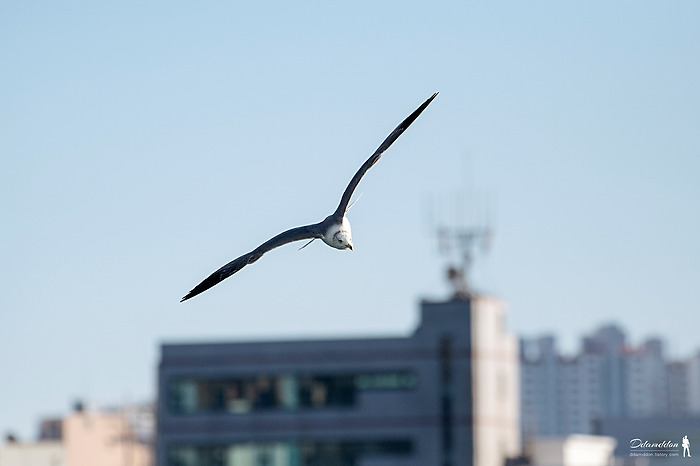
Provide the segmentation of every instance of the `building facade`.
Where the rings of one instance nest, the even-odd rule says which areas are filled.
[[[35,442],[19,442],[14,440],[10,440],[0,446],[0,465],[5,466],[66,466],[65,451],[64,445],[60,441],[50,440],[42,440]]]
[[[505,309],[499,300],[483,296],[421,303],[421,323],[412,336],[398,338],[163,345],[159,370],[157,445],[158,466],[284,466],[343,465],[347,466],[432,465],[454,466],[461,465],[502,466],[507,457],[519,454],[518,353],[516,340],[504,331]]]
[[[118,409],[106,410],[77,409],[62,420],[62,440],[65,450],[66,466],[153,466],[152,430],[143,428],[144,424],[152,424],[153,416],[152,406],[148,405],[119,407]]]
[[[605,326],[581,340],[581,352],[572,356],[564,356],[558,351],[554,337],[548,336],[521,341],[521,376],[522,430],[524,443],[541,436],[563,436],[573,434],[589,434],[597,431],[596,424],[603,419],[643,419],[700,415],[700,368],[698,355],[683,361],[669,361],[665,358],[662,341],[653,337],[636,346],[629,345],[623,332],[618,326]]]
[[[575,434],[564,437],[542,437],[535,440],[531,446],[530,466],[611,466],[615,464],[613,454],[617,441],[612,437]]]
[[[0,466],[153,466],[153,407],[149,405],[132,405],[111,409],[87,409],[79,402],[73,411],[65,417],[42,420],[40,425],[38,442],[21,442],[10,436],[5,444],[0,446]]]

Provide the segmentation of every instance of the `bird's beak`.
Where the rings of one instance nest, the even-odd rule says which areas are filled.
[[[348,243],[348,248],[351,250],[353,250],[353,248],[352,244]]]

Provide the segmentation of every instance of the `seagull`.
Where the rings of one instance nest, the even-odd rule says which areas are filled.
[[[437,91],[395,128],[368,159],[364,163],[355,174],[347,186],[335,211],[319,223],[293,228],[283,232],[265,242],[252,251],[237,258],[218,269],[196,286],[179,301],[185,301],[207,290],[240,270],[245,266],[253,263],[259,259],[267,252],[288,243],[302,240],[311,239],[301,249],[307,246],[316,239],[320,239],[328,245],[338,250],[353,249],[350,223],[346,216],[350,199],[355,189],[366,172],[378,161],[385,150],[410,126],[432,101],[438,95]]]

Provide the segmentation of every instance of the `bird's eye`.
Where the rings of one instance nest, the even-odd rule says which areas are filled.
[[[341,243],[342,245],[343,241],[342,239],[341,239],[339,239],[339,243]]]

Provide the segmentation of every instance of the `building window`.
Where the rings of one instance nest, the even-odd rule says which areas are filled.
[[[171,447],[167,453],[167,466],[287,466],[291,465],[306,466],[325,466],[329,465],[346,466],[361,465],[366,458],[390,458],[405,457],[411,454],[413,447],[409,439],[389,439],[387,440],[341,441],[299,441],[256,443],[239,443],[231,445],[179,445]]]
[[[320,375],[316,374],[294,374],[260,375],[253,377],[241,377],[202,379],[188,378],[173,378],[168,385],[167,406],[170,412],[176,414],[187,414],[225,412],[239,414],[253,411],[310,409],[319,408],[347,407],[355,405],[358,392],[373,390],[393,390],[412,389],[417,383],[416,375],[408,371],[374,373]]]

